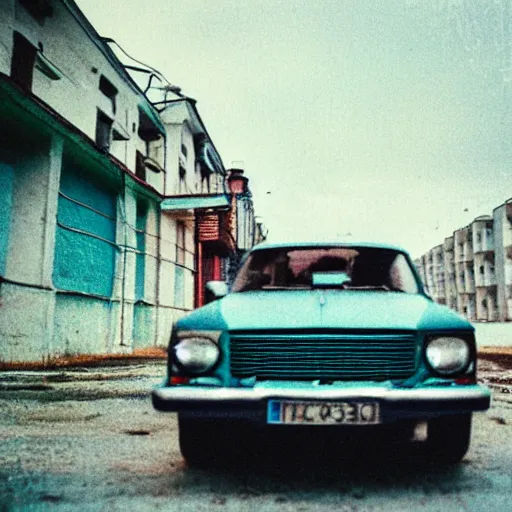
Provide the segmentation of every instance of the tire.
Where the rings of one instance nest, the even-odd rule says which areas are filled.
[[[459,462],[464,456],[469,448],[471,433],[472,413],[452,415],[438,417],[428,421],[428,425],[426,445],[426,456],[430,461],[448,464],[453,464]]]
[[[240,430],[236,424],[228,421],[184,417],[178,414],[179,440],[180,450],[183,457],[189,466],[199,467],[216,466],[225,464],[231,461],[240,445],[238,441]]]

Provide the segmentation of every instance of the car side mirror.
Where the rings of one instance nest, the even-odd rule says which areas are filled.
[[[228,294],[229,290],[227,283],[223,281],[208,281],[205,286],[205,304],[221,298]]]

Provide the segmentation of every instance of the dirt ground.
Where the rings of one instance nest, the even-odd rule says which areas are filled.
[[[490,508],[498,512],[509,510],[512,488],[512,348],[480,349],[478,380],[489,386],[493,394],[491,410],[474,415],[471,448],[460,465],[447,467],[424,464],[420,451],[399,451],[382,438],[370,439],[359,451],[323,443],[310,443],[307,436],[291,441],[287,439],[273,448],[262,439],[256,440],[232,467],[213,467],[200,470],[187,467],[180,454],[176,415],[157,412],[152,408],[148,393],[165,375],[165,359],[132,360],[129,364],[67,366],[53,371],[0,372],[0,512],[29,511],[151,511],[156,510],[185,511],[317,511],[374,512],[378,511],[479,512]]]

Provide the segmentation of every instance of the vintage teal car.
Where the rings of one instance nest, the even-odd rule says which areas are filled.
[[[232,431],[250,422],[268,431],[293,427],[321,429],[396,429],[396,435],[412,434],[417,424],[427,425],[424,455],[442,462],[457,462],[465,455],[470,441],[472,412],[486,410],[490,404],[490,391],[476,382],[476,353],[474,329],[470,323],[451,310],[432,301],[426,293],[408,254],[401,248],[381,243],[264,243],[253,248],[246,257],[229,291],[224,283],[214,282],[209,285],[217,299],[185,316],[174,325],[168,353],[168,377],[152,394],[154,407],[161,411],[178,411],[181,453],[190,464],[200,464],[229,451]]]

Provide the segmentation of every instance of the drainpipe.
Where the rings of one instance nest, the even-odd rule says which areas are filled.
[[[161,304],[160,297],[160,288],[162,261],[162,216],[163,214],[159,203],[157,214],[158,245],[157,248],[157,265],[156,288],[156,308],[155,321],[156,325],[154,345],[158,345],[160,330],[160,308]],[[164,134],[164,152],[163,159],[164,157],[163,166],[164,170],[163,181],[163,196],[166,196],[167,184],[167,138]]]
[[[196,308],[202,306],[202,289],[201,289],[203,277],[202,260],[202,245],[199,239],[199,221],[197,212],[196,210],[194,217],[194,227],[195,249],[195,266],[196,270],[195,283],[195,292],[194,303]]]

